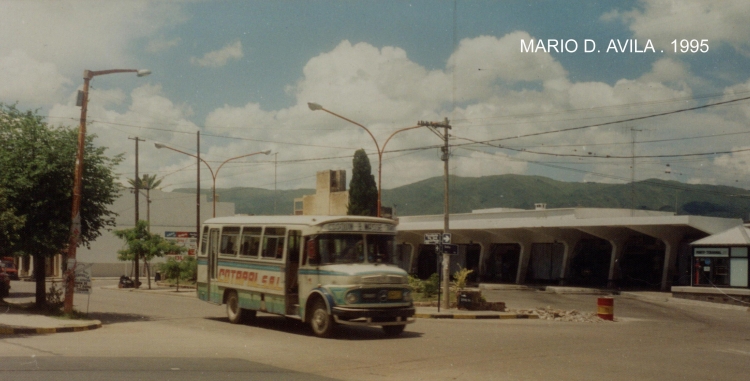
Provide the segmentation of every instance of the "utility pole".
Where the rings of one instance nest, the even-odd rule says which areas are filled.
[[[137,226],[139,219],[139,189],[140,185],[139,168],[139,141],[146,141],[137,137],[131,138],[127,138],[135,141],[135,179],[134,183],[135,191],[135,226]],[[135,283],[134,287],[138,289],[140,284],[139,279],[139,262],[140,258],[138,253],[136,253],[135,258]]]
[[[630,127],[631,135],[631,217],[635,216],[636,202],[635,178],[636,170],[636,158],[635,153],[636,133],[641,130],[637,129],[633,127]]]
[[[197,161],[196,166],[197,164],[196,201],[196,251],[200,249],[197,245],[200,239],[200,229],[201,225],[200,210],[200,197],[201,193],[200,182],[200,168],[201,164],[200,153],[200,129],[197,133]]]
[[[274,215],[276,215],[277,209],[276,211],[277,201],[277,158],[278,152],[274,153],[274,204]]]
[[[442,153],[441,159],[444,163],[444,225],[443,234],[450,234],[449,227],[449,159],[450,155],[449,142],[449,135],[448,130],[451,129],[448,118],[445,118],[443,122],[433,122],[419,121],[418,126],[426,126],[433,129],[440,128],[444,129],[442,136],[445,145],[441,148]],[[442,256],[442,282],[441,286],[443,290],[442,297],[445,308],[450,308],[449,299],[449,280],[450,256],[443,249]],[[439,135],[441,134],[435,130]]]

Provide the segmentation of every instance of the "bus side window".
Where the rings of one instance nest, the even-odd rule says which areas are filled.
[[[224,227],[222,230],[221,237],[220,254],[227,256],[234,256],[237,254],[240,229],[239,227]]]
[[[258,227],[244,227],[242,233],[242,242],[240,251],[240,255],[244,256],[257,257],[260,246],[260,239],[262,228]]]
[[[286,233],[286,229],[279,227],[266,227],[263,234],[263,243],[262,258],[269,259],[282,259],[284,251],[284,236]]]

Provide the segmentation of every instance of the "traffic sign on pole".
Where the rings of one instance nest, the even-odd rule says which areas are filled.
[[[457,255],[458,253],[458,245],[454,244],[443,244],[442,246],[442,250],[444,254],[453,255]]]
[[[439,244],[440,242],[440,233],[425,233],[424,236],[424,244]]]

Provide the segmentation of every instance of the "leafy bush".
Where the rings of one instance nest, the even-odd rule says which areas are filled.
[[[187,256],[183,260],[178,262],[174,258],[170,258],[164,263],[159,264],[159,270],[167,280],[176,280],[177,291],[179,291],[179,284],[180,280],[191,280],[193,281],[197,279],[197,261],[195,257]]]
[[[409,275],[408,280],[410,287],[414,293],[423,293],[423,281],[416,276],[414,275]]]
[[[455,285],[458,290],[460,290],[466,287],[467,279],[468,275],[470,275],[473,271],[466,268],[461,268],[461,269],[455,272],[453,276],[455,280]]]
[[[45,307],[50,314],[59,314],[64,304],[64,289],[58,286],[56,282],[52,282],[46,294],[46,302]]]
[[[180,264],[181,270],[181,276],[183,280],[194,281],[197,279],[197,261],[195,257],[191,256],[186,256]]]
[[[440,279],[438,273],[433,273],[428,279],[422,282],[422,292],[424,296],[429,298],[438,293],[440,285]]]

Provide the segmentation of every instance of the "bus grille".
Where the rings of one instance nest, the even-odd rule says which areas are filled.
[[[371,276],[366,276],[362,277],[362,283],[369,284],[408,284],[407,276],[395,275],[373,275]]]

